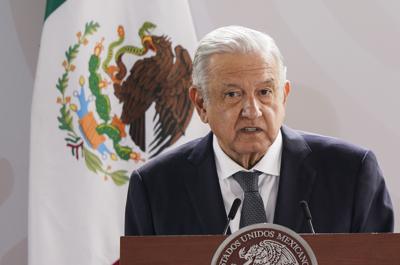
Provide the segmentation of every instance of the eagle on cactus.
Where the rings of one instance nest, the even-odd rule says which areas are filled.
[[[156,36],[149,32],[156,27],[153,23],[145,22],[139,32],[143,47],[141,48],[132,47],[126,51],[143,55],[152,50],[154,55],[136,61],[128,73],[123,61],[125,52],[116,53],[116,63],[115,72],[109,74],[113,76],[114,93],[122,105],[121,122],[130,125],[129,132],[130,137],[142,151],[146,151],[145,114],[151,105],[155,102],[154,131],[155,137],[149,145],[152,158],[174,143],[184,134],[193,114],[193,108],[188,95],[188,90],[192,83],[191,77],[192,71],[192,61],[187,50],[178,44],[173,50],[171,40],[166,35]]]

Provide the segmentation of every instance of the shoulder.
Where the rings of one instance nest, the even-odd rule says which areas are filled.
[[[307,143],[313,151],[318,152],[323,151],[328,152],[334,152],[347,153],[350,155],[363,155],[371,151],[367,149],[367,148],[353,144],[345,140],[329,136],[322,135],[308,132],[301,131],[297,131],[303,138]]]
[[[140,175],[145,175],[157,173],[161,173],[173,170],[178,170],[183,167],[189,167],[191,163],[188,157],[190,157],[194,151],[201,146],[207,136],[203,138],[199,138],[188,142],[182,145],[167,151],[153,158],[146,162],[146,164],[139,168],[136,172]]]
[[[369,149],[349,142],[345,140],[334,137],[303,131],[299,130],[295,130],[284,126],[283,130],[284,140],[286,137],[286,143],[290,144],[292,140],[304,141],[304,143],[309,149],[312,153],[321,154],[330,154],[334,155],[336,154],[352,156],[359,156],[363,157],[369,153],[372,153]]]
[[[359,167],[362,163],[376,160],[376,158],[372,151],[364,147],[353,144],[345,140],[329,136],[308,132],[298,130],[294,130],[285,126],[282,131],[284,140],[284,148],[292,148],[288,145],[302,146],[303,150],[307,149],[310,154],[309,158],[321,166],[326,165],[336,165],[339,167],[346,165],[350,166]]]

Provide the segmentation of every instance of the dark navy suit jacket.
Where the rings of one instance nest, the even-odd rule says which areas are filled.
[[[313,218],[314,229],[318,233],[367,232],[393,232],[393,213],[391,201],[380,169],[373,153],[367,150],[333,138],[296,131],[284,126],[282,127],[283,145],[281,171],[274,223],[282,225],[300,233],[309,233],[299,202],[304,199],[308,202]],[[133,173],[130,180],[126,206],[125,235],[179,235],[202,234],[222,234],[227,219],[216,170],[212,145],[212,133],[203,138],[195,140],[157,157]]]

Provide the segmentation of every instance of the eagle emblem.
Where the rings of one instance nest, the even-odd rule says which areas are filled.
[[[269,240],[263,240],[257,244],[253,245],[246,251],[245,247],[239,250],[239,257],[246,260],[245,265],[251,265],[249,264],[258,265],[299,265],[296,259],[293,255],[287,248],[287,247],[279,243]]]
[[[77,33],[77,42],[69,46],[65,54],[65,59],[62,64],[64,71],[57,81],[56,87],[60,94],[56,102],[61,105],[57,119],[59,129],[66,131],[66,145],[77,160],[83,158],[88,169],[97,174],[103,174],[105,180],[110,178],[118,185],[123,185],[129,180],[127,170],[115,169],[118,161],[142,163],[149,157],[154,157],[173,144],[184,134],[193,114],[193,109],[188,96],[188,89],[191,85],[192,61],[187,50],[180,45],[173,46],[169,36],[151,34],[157,28],[154,23],[148,21],[143,23],[138,32],[140,45],[125,44],[125,28],[121,25],[117,27],[115,39],[106,46],[104,37],[95,43],[87,65],[77,65],[75,62],[81,48],[89,45],[89,39],[101,26],[95,22],[87,22],[83,31]],[[153,119],[153,136],[150,143],[146,143],[146,113],[153,105],[155,112]]]
[[[188,51],[178,44],[173,51],[171,42],[167,36],[157,36],[148,34],[149,30],[156,26],[148,22],[143,25],[147,33],[140,36],[144,45],[143,52],[150,50],[155,53],[153,56],[138,60],[128,72],[123,60],[124,53],[120,53],[116,59],[116,67],[111,69],[117,69],[112,75],[114,82],[114,93],[123,105],[121,117],[122,122],[130,125],[129,132],[131,138],[142,151],[146,151],[145,132],[145,112],[154,102],[156,113],[154,119],[156,122],[154,126],[155,137],[150,144],[151,149],[150,152],[152,157],[157,155],[167,147],[175,143],[184,133],[192,116],[193,108],[188,96],[188,89],[191,85],[192,62]]]

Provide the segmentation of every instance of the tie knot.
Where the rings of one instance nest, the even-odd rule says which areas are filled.
[[[254,172],[240,171],[231,176],[239,183],[244,192],[258,192],[258,182],[259,176],[263,173],[258,171]]]

